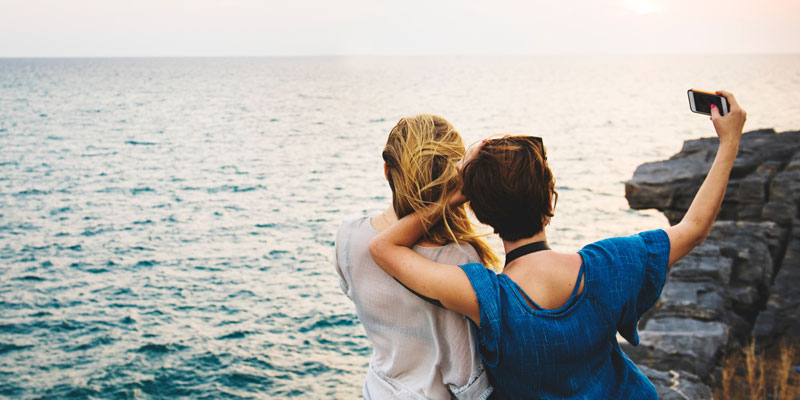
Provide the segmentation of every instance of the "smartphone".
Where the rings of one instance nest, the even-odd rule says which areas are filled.
[[[687,92],[688,94],[690,109],[693,112],[707,115],[711,115],[711,105],[714,104],[723,116],[727,115],[729,111],[729,106],[725,97],[709,92],[701,91],[693,89],[689,89]]]

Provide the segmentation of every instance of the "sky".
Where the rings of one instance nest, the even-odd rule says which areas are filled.
[[[515,0],[281,0],[0,0],[0,57],[215,56],[408,55],[554,55],[577,54],[690,54],[800,53],[800,0]]]

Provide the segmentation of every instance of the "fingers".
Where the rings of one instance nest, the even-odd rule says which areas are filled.
[[[720,111],[718,109],[714,104],[711,104],[711,119],[712,121],[721,117]]]
[[[721,90],[716,92],[716,94],[724,96],[727,100],[729,104],[731,110],[735,107],[738,109],[739,105],[733,94],[727,91],[725,91]]]

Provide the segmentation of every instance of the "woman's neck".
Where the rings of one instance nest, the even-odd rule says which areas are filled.
[[[376,231],[381,232],[386,229],[398,220],[395,212],[392,206],[390,206],[384,211],[380,214],[371,218],[370,222],[372,226]]]
[[[505,254],[507,254],[513,250],[524,245],[531,243],[543,241],[547,242],[546,235],[544,228],[542,231],[531,237],[518,240],[512,241],[503,240]]]

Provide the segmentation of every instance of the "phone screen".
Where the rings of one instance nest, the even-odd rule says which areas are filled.
[[[724,115],[723,107],[722,102],[722,97],[718,95],[713,95],[695,91],[689,91],[690,95],[694,97],[694,103],[695,109],[692,111],[709,115],[711,114],[711,104],[714,104],[718,109]]]

